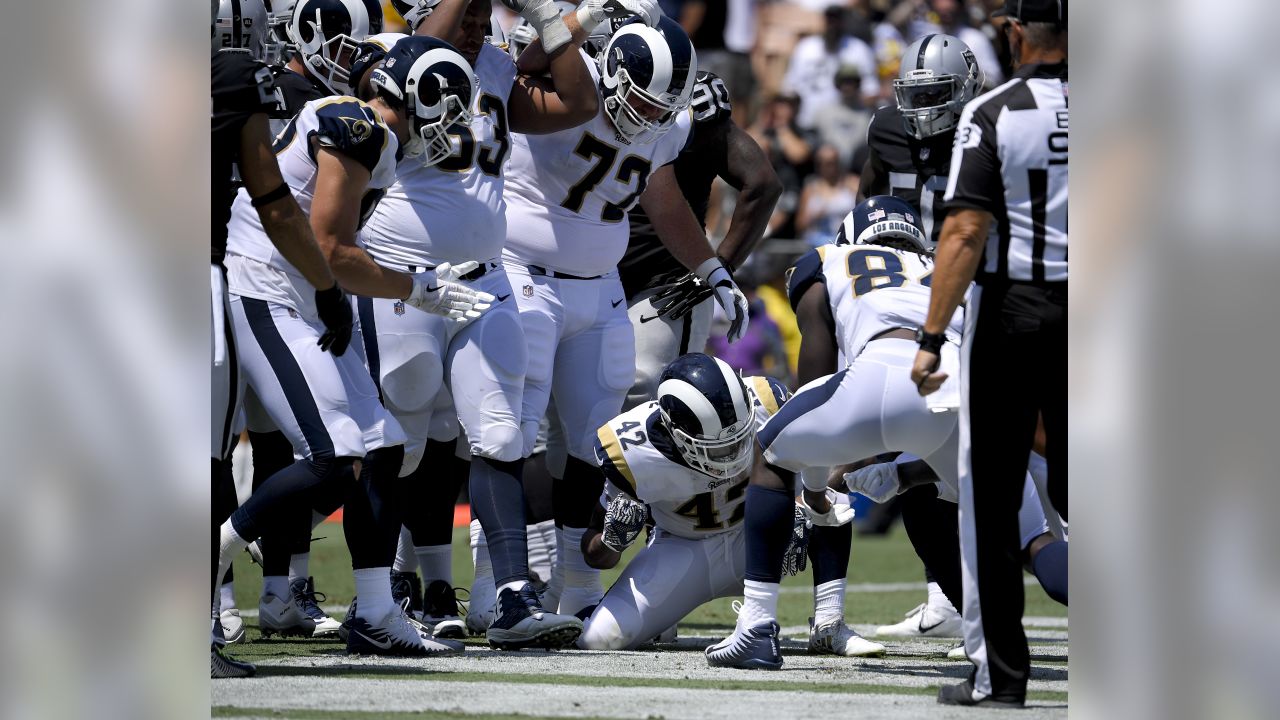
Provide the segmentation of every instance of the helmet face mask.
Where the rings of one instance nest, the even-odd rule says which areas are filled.
[[[272,0],[272,4],[268,19],[267,61],[272,64],[284,64],[296,48],[289,38],[289,27],[291,23],[295,4],[295,0]]]
[[[933,34],[916,40],[904,51],[900,77],[893,81],[895,100],[907,131],[917,139],[932,137],[951,130],[955,127],[965,104],[974,98],[982,87],[984,77],[971,50],[959,39],[949,35]]]
[[[449,95],[444,100],[445,112],[433,121],[423,119],[415,112],[412,117],[412,127],[410,140],[405,144],[405,156],[417,158],[425,166],[433,166],[452,154],[454,150],[453,141],[447,130],[456,124],[467,125],[471,120],[471,115],[457,95]]]
[[[733,478],[749,470],[753,460],[754,441],[757,426],[754,398],[736,371],[722,361],[701,353],[689,353],[668,364],[660,374],[656,400],[662,425],[669,433],[677,451],[689,467],[715,479]]]
[[[352,92],[350,85],[350,66],[358,53],[359,43],[372,34],[381,33],[382,23],[381,7],[370,0],[302,0],[297,4],[288,29],[289,37],[310,73],[331,91],[338,94],[348,94]],[[324,15],[327,11],[330,15],[330,27],[325,27]],[[334,23],[335,15],[342,19]]]
[[[398,42],[384,60],[382,66],[372,70],[370,85],[402,102],[410,124],[409,136],[402,148],[405,156],[417,159],[425,166],[435,165],[455,152],[449,130],[456,125],[468,125],[471,121],[470,104],[479,91],[472,67],[452,46],[440,40],[423,36],[412,36]]]
[[[686,433],[673,422],[665,411],[660,408],[660,414],[682,456],[689,465],[700,472],[718,479],[733,478],[749,470],[753,459],[753,442],[757,431],[750,414],[739,423],[726,429],[716,438],[700,437]]]
[[[617,73],[618,87],[614,93],[605,99],[605,110],[616,129],[631,141],[640,144],[652,143],[665,134],[674,126],[676,115],[689,103],[667,103],[641,89],[632,81],[626,68],[620,68]]]

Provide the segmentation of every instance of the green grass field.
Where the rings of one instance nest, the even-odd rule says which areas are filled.
[[[253,617],[246,617],[247,640],[230,647],[234,656],[260,664],[258,679],[214,682],[212,708],[214,717],[378,718],[487,717],[739,717],[744,713],[804,717],[833,702],[863,704],[876,717],[950,717],[932,702],[938,685],[965,678],[969,663],[944,659],[954,640],[882,640],[890,650],[887,658],[861,659],[806,655],[803,630],[812,611],[811,578],[807,573],[785,580],[778,618],[784,629],[784,670],[777,673],[717,670],[707,667],[700,648],[731,631],[735,618],[730,597],[705,604],[680,623],[678,646],[629,652],[541,651],[502,653],[490,651],[482,638],[472,638],[463,657],[422,659],[350,658],[338,641],[261,639]],[[885,537],[854,537],[845,620],[866,635],[874,625],[893,623],[925,598],[921,566],[900,526]],[[1065,717],[1067,692],[1066,608],[1049,599],[1036,584],[1026,587],[1026,614],[1034,666],[1029,698],[1037,704],[1033,716]],[[354,587],[340,524],[325,523],[314,534],[324,538],[312,544],[311,570],[326,606],[347,605]],[[249,616],[257,607],[261,573],[245,554],[235,562],[237,604]],[[466,527],[454,533],[454,583],[462,589],[470,586],[472,571]],[[912,583],[920,589],[880,591],[860,584]],[[617,570],[603,574],[606,588],[617,575]]]

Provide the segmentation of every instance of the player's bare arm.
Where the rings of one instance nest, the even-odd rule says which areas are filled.
[[[317,153],[317,176],[311,216],[311,225],[320,248],[327,255],[331,267],[341,285],[350,292],[368,297],[407,298],[414,288],[410,275],[383,268],[376,263],[355,242],[362,202],[371,173],[355,160],[330,148],[320,148]]]
[[[597,504],[592,515],[588,528],[582,539],[582,549],[586,562],[590,567],[598,569],[610,569],[616,566],[621,558],[621,553],[611,549],[604,545],[602,538],[602,534],[606,510],[604,506]]]
[[[944,222],[935,255],[935,268],[932,279],[929,309],[923,330],[927,333],[941,334],[946,330],[950,319],[960,305],[969,286],[976,274],[992,219],[990,212],[969,208],[959,208],[949,212]],[[923,349],[918,352],[911,374],[912,381],[916,383],[921,395],[927,395],[938,390],[947,378],[947,374],[936,372],[940,357],[936,354]]]
[[[694,270],[716,255],[679,187],[673,165],[668,164],[653,173],[639,201],[652,223],[658,237],[677,261],[690,270]]]
[[[263,198],[274,192],[279,197],[257,206],[258,214],[267,235],[285,258],[294,266],[313,287],[324,290],[334,286],[335,280],[323,253],[318,246],[307,217],[285,184],[273,151],[267,115],[261,113],[251,116],[241,131],[240,172],[246,190],[251,198]],[[278,188],[285,188],[283,193],[278,193]]]
[[[727,150],[719,176],[739,192],[728,230],[718,249],[718,254],[733,268],[741,267],[763,236],[782,190],[782,185],[763,151],[751,136],[731,121],[727,127]]]
[[[888,175],[884,170],[878,154],[873,147],[868,147],[868,156],[864,164],[859,177],[859,189],[857,195],[858,203],[870,197],[883,194],[889,194]]]

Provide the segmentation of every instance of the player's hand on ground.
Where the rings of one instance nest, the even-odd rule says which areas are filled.
[[[748,304],[745,296],[738,287],[731,274],[719,258],[713,257],[702,264],[696,271],[711,288],[730,322],[730,327],[726,335],[728,342],[735,342],[745,334],[748,324]]]
[[[656,0],[586,0],[579,5],[577,12],[580,23],[584,28],[597,25],[607,19],[625,18],[634,15],[639,16],[645,24],[651,27],[655,27],[663,15],[663,11]]]
[[[892,462],[869,465],[843,475],[844,482],[849,491],[857,492],[878,503],[884,503],[901,492],[901,488],[896,464]]]
[[[670,321],[680,320],[691,312],[693,308],[712,296],[713,290],[695,273],[690,273],[649,298],[650,303],[656,311],[656,315]]]
[[[919,349],[911,373],[911,380],[917,387],[920,396],[926,396],[938,390],[949,376],[945,373],[937,372],[940,360],[939,355],[924,349]]]
[[[801,496],[801,502],[812,524],[827,527],[837,527],[849,523],[854,517],[854,509],[849,505],[847,496],[828,488],[824,492],[818,493],[805,489]]]
[[[796,575],[805,570],[807,563],[807,550],[812,526],[805,508],[796,503],[794,510],[793,525],[793,531],[783,558],[783,575]]]
[[[353,324],[353,314],[350,299],[342,289],[335,283],[333,287],[323,290],[317,290],[315,294],[317,313],[326,330],[317,342],[322,351],[329,351],[335,356],[342,356],[350,343]]]
[[[475,319],[492,306],[495,298],[491,294],[474,290],[461,282],[460,277],[476,269],[479,265],[474,260],[454,266],[444,262],[433,270],[413,275],[413,290],[405,302],[421,310],[446,317],[456,322],[464,323]]]
[[[622,552],[634,542],[644,528],[648,517],[648,506],[622,493],[612,499],[606,510],[601,542],[608,548],[616,552]]]

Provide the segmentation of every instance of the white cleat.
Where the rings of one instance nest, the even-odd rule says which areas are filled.
[[[244,638],[245,632],[244,624],[239,612],[238,608],[231,607],[220,611],[220,622],[225,640],[228,644],[238,642]]]
[[[306,615],[299,603],[291,596],[287,599],[268,594],[260,600],[258,624],[264,638],[268,638],[276,634],[286,637],[313,637],[316,625],[315,621]]]
[[[864,638],[848,627],[841,618],[816,627],[813,618],[809,618],[810,629],[808,651],[814,654],[829,654],[847,657],[869,657],[882,656],[886,654],[885,646]]]
[[[946,637],[957,638],[962,637],[962,616],[952,608],[925,604],[921,604],[905,615],[905,619],[897,624],[877,627],[874,635],[882,637]]]
[[[952,660],[969,660],[963,642],[961,643],[947,652],[947,659]]]

